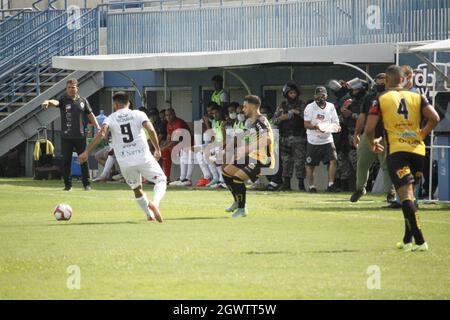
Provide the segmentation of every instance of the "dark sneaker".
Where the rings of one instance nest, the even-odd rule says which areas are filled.
[[[91,186],[90,185],[86,185],[85,187],[84,185],[84,190],[86,191],[90,191],[91,190]]]
[[[366,194],[366,190],[365,188],[361,190],[358,190],[354,193],[352,195],[350,199],[351,202],[357,202],[362,196]]]
[[[72,191],[72,187],[70,186],[64,186],[66,187],[62,190],[65,191]]]
[[[266,187],[266,191],[278,191],[280,187],[279,185],[276,186],[272,184],[270,184]]]
[[[385,209],[398,209],[402,207],[403,206],[399,203],[397,202],[393,202],[391,203],[387,206],[382,207]]]
[[[299,183],[298,185],[299,191],[306,191],[306,190],[303,179],[299,179]]]
[[[392,190],[388,192],[387,197],[386,199],[388,203],[393,203],[395,201],[396,195],[395,191]]]
[[[317,189],[315,187],[311,187],[310,189],[309,187],[309,192],[312,193],[317,193]]]
[[[340,192],[340,191],[335,185],[334,183],[333,185],[332,185],[327,188],[327,192],[331,192],[335,193],[336,192]]]

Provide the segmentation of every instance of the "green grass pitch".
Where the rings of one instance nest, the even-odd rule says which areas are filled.
[[[75,183],[73,192],[63,192],[61,181],[34,181],[30,179],[0,179],[0,299],[450,299],[450,207],[442,204],[422,204],[420,214],[424,232],[431,250],[425,253],[404,253],[395,248],[403,233],[402,211],[379,209],[385,204],[383,196],[367,195],[357,204],[348,203],[349,194],[325,194],[248,192],[249,217],[233,220],[224,210],[232,201],[228,191],[169,190],[161,206],[165,223],[147,222],[134,200],[132,193],[125,184],[94,185],[91,192],[81,191],[81,183]],[[74,214],[69,222],[56,222],[52,215],[54,205],[65,202],[73,206]],[[69,266],[79,267],[79,290],[67,285],[73,275]],[[379,290],[367,285],[379,283]],[[381,273],[372,273],[378,267]],[[150,197],[150,187],[146,187]]]

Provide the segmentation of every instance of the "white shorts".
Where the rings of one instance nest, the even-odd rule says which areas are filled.
[[[126,182],[133,190],[141,186],[141,182],[142,176],[146,179],[156,184],[160,182],[167,182],[167,179],[160,165],[155,159],[151,159],[151,160],[139,165],[127,167],[121,167],[121,172]]]

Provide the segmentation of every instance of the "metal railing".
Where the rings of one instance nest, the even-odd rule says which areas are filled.
[[[33,10],[30,8],[25,8],[23,9],[10,9],[0,10],[1,14],[0,30],[0,34],[5,33],[27,20],[34,14]]]
[[[0,70],[2,70],[2,61],[6,58],[12,56],[26,48],[35,41],[39,40],[44,35],[50,30],[64,23],[67,19],[65,11],[55,10],[47,10],[39,12],[35,15],[9,31],[1,34],[0,39],[1,48],[0,51]]]
[[[98,8],[82,10],[80,16],[70,21],[65,10],[48,10],[44,15],[49,19],[41,26],[20,40],[28,44],[13,55],[5,56],[0,65],[0,102],[3,102],[0,112],[24,100],[27,95],[34,93],[39,96],[43,85],[51,85],[55,78],[65,70],[48,72],[52,69],[52,57],[56,56],[77,55],[91,55],[99,53],[99,12]],[[12,50],[10,47],[4,50]],[[46,77],[42,76],[47,73]],[[29,23],[33,23],[30,19]]]
[[[107,15],[108,35],[108,54],[140,53],[189,52],[249,49],[258,48],[285,48],[374,43],[392,43],[408,41],[448,39],[449,30],[449,16],[450,0],[409,1],[381,0],[375,2],[371,0],[318,0],[314,1],[285,1],[277,3],[265,3],[248,5],[207,7],[193,10],[186,8],[167,10],[109,10]],[[156,1],[144,1],[139,3],[153,3]]]

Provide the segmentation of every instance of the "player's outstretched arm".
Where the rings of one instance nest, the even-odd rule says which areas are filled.
[[[150,140],[155,150],[154,155],[155,159],[158,160],[161,158],[161,150],[159,144],[158,136],[153,126],[150,121],[145,121],[143,124],[144,128],[146,129],[149,135]]]
[[[45,100],[41,105],[42,108],[45,109],[49,108],[50,107],[58,107],[59,105],[59,100],[53,99],[51,100]]]
[[[95,137],[87,147],[85,151],[81,154],[79,155],[78,159],[80,163],[81,164],[87,161],[89,155],[95,148],[100,142],[103,139],[108,135],[109,128],[107,124],[104,124],[100,131],[99,130],[97,134]]]
[[[424,127],[420,130],[420,134],[423,141],[437,125],[439,123],[440,119],[440,118],[434,107],[429,104],[422,109],[422,113],[423,115],[427,120],[425,127]]]

